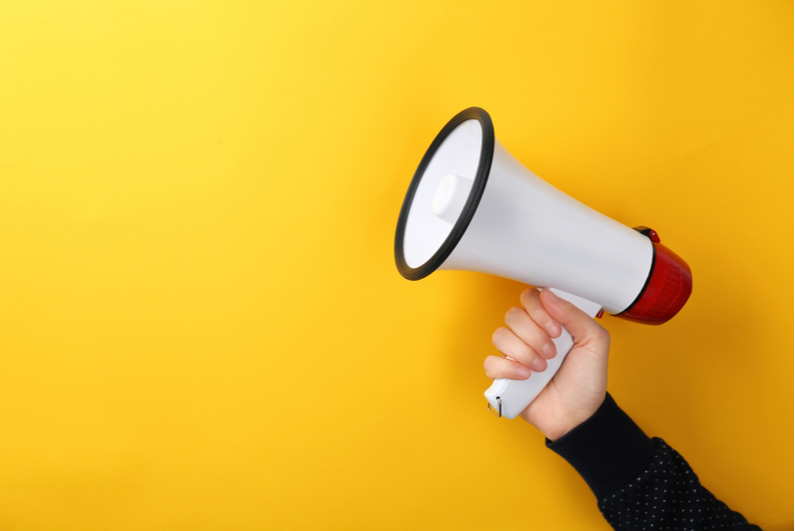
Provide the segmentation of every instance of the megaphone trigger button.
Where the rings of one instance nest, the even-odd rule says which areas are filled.
[[[602,318],[604,314],[604,310],[602,309],[600,309],[596,315],[595,318],[600,319]]]

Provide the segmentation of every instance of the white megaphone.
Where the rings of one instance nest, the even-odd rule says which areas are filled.
[[[466,270],[483,272],[519,281],[540,288],[551,288],[559,296],[572,302],[592,317],[604,311],[629,320],[649,324],[660,324],[672,318],[684,305],[692,290],[692,276],[688,264],[660,243],[657,233],[643,226],[634,230],[593,210],[551,186],[522,165],[496,140],[490,115],[476,106],[459,113],[442,129],[424,155],[407,191],[400,214],[395,239],[395,258],[400,273],[409,280],[418,280],[437,270]],[[513,418],[526,408],[556,373],[574,342],[566,330],[554,341],[558,355],[548,362],[547,369],[524,380],[497,379],[485,393],[490,408],[500,416]]]

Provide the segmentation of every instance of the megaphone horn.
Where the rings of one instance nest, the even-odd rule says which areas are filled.
[[[457,114],[438,134],[423,157],[407,191],[398,220],[395,241],[395,259],[399,271],[408,280],[419,280],[438,270],[460,270],[479,271],[554,290],[557,295],[572,302],[593,317],[603,310],[622,318],[647,324],[660,324],[669,320],[683,307],[692,290],[692,276],[688,264],[661,243],[656,232],[645,227],[629,228],[571,198],[529,171],[497,141],[489,114],[474,106]],[[510,419],[519,414],[553,377],[572,345],[571,336],[565,331],[555,342],[558,354],[543,373],[535,373],[527,380],[496,380],[486,394],[491,409]]]

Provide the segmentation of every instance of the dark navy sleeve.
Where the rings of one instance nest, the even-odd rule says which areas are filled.
[[[757,526],[752,525],[740,514],[731,510],[700,484],[699,479],[684,459],[660,438],[650,439],[618,406],[608,393],[603,404],[591,418],[555,442],[547,440],[547,446],[568,461],[584,479],[596,496],[599,508],[608,523],[616,530],[688,530],[692,529],[759,530]]]

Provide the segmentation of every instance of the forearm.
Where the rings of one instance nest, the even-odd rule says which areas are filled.
[[[653,528],[691,529],[706,524],[732,529],[759,529],[748,523],[742,515],[732,511],[702,486],[696,475],[680,455],[660,438],[651,439],[622,411],[609,394],[603,404],[591,418],[558,440],[546,442],[548,447],[566,459],[581,475],[595,494],[602,514],[614,528]]]

